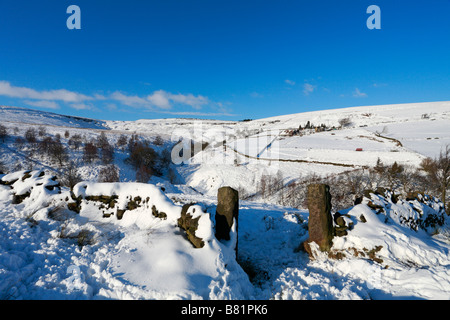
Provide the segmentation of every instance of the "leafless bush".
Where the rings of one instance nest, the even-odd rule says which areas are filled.
[[[97,137],[96,144],[97,148],[101,149],[103,148],[107,148],[109,146],[109,142],[107,137],[105,133],[105,132],[102,131],[100,135]]]
[[[352,123],[350,118],[348,117],[344,118],[343,118],[339,120],[339,123],[341,127],[347,127],[351,125]]]
[[[39,137],[43,137],[45,136],[47,132],[45,127],[43,126],[39,126],[38,131],[38,135]]]
[[[279,170],[276,175],[267,174],[263,174],[259,182],[259,186],[258,188],[262,198],[267,198],[273,195],[277,192],[283,188],[283,178],[282,173]]]
[[[120,178],[119,177],[119,169],[113,164],[111,164],[107,166],[102,168],[99,173],[98,181],[101,182],[119,182]]]
[[[71,189],[78,183],[82,181],[81,175],[79,174],[78,165],[77,163],[73,161],[69,161],[65,167],[63,171],[62,177],[60,180],[63,186],[69,187]]]
[[[50,144],[49,152],[50,158],[58,164],[60,168],[62,168],[69,158],[69,156],[66,149],[62,143],[58,140],[57,140]]]
[[[124,150],[124,149],[128,142],[128,139],[126,135],[122,134],[122,136],[121,134],[117,141],[117,145],[120,149]]]
[[[89,142],[85,144],[83,151],[83,160],[87,163],[91,163],[96,160],[98,159],[98,152],[97,148],[94,143],[90,142]]]
[[[154,140],[153,143],[154,145],[161,146],[164,144],[164,141],[160,135],[157,135]]]
[[[107,144],[109,145],[105,146],[100,150],[102,163],[105,164],[111,164],[114,160],[114,149],[111,145]]]
[[[450,145],[446,145],[445,150],[441,150],[439,156],[434,159],[430,158],[424,159],[421,164],[421,168],[426,174],[427,181],[430,185],[430,187],[434,189],[436,193],[440,193],[442,200],[446,209],[447,197],[448,197],[447,192],[450,186]],[[450,210],[447,210],[447,214],[450,215]]]
[[[151,177],[153,172],[151,168],[142,164],[141,165],[136,171],[136,181],[138,182],[147,183],[148,181]]]
[[[31,128],[27,129],[24,136],[27,142],[31,143],[35,143],[37,140],[36,135],[36,130],[34,128]]]
[[[79,134],[74,134],[68,141],[68,145],[76,150],[78,150],[80,147],[82,143],[82,136]]]
[[[2,160],[0,158],[0,174],[6,173],[8,171]]]
[[[0,141],[5,142],[6,138],[8,137],[8,133],[7,129],[4,125],[0,124]]]

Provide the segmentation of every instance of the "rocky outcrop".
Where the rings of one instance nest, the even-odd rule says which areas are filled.
[[[46,190],[54,192],[59,193],[61,192],[60,183],[56,181],[56,177],[54,176],[46,175],[44,171],[40,170],[36,171],[31,171],[27,170],[25,171],[21,171],[5,175],[0,178],[0,184],[2,185],[9,186],[12,190],[13,196],[12,200],[12,204],[20,204],[26,199],[30,197],[33,191],[33,190],[42,188]]]

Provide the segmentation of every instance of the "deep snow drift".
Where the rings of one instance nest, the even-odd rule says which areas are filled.
[[[301,248],[301,243],[307,239],[307,212],[264,204],[241,202],[239,222],[239,260],[242,267],[236,262],[233,241],[221,243],[214,237],[214,200],[210,199],[191,208],[199,218],[198,236],[207,243],[203,248],[194,249],[176,223],[182,208],[175,204],[156,186],[149,184],[127,183],[96,183],[82,182],[75,186],[73,193],[58,186],[53,177],[41,171],[23,171],[3,176],[0,188],[0,217],[2,241],[0,245],[1,299],[355,299],[417,298],[432,299],[450,299],[450,284],[449,219],[442,209],[442,203],[433,198],[420,196],[416,199],[392,201],[390,195],[371,194],[358,205],[341,213],[350,227],[346,236],[333,238],[332,258],[318,251],[313,262]],[[155,216],[153,206],[166,215]],[[116,214],[124,209],[120,218]]]

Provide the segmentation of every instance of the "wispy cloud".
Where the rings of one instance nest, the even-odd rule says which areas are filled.
[[[309,83],[304,83],[303,88],[303,92],[305,96],[306,94],[306,96],[313,92],[315,90],[316,86]]]
[[[31,88],[13,86],[9,82],[5,81],[0,81],[0,95],[16,98],[26,99],[55,101],[74,102],[78,102],[90,100],[94,100],[94,98],[86,95],[64,89],[39,91]]]
[[[60,109],[62,103],[77,110],[84,110],[99,111],[94,102],[104,102],[103,104],[107,110],[112,110],[111,105],[116,110],[120,110],[118,106],[125,106],[157,112],[163,110],[171,110],[176,106],[188,106],[196,110],[201,110],[205,105],[215,109],[223,105],[219,102],[211,101],[208,97],[201,95],[195,95],[191,93],[184,94],[180,93],[173,93],[163,90],[157,90],[145,95],[129,95],[123,92],[117,91],[104,95],[99,94],[87,95],[65,89],[39,91],[31,88],[14,86],[9,81],[0,81],[0,96],[5,96],[13,98],[23,99],[26,104],[33,106],[51,109]],[[187,111],[179,112],[175,110],[173,114],[188,115],[227,115],[227,112],[211,113],[203,113],[196,111],[191,112]]]
[[[186,105],[190,106],[195,109],[201,109],[202,106],[211,102],[207,97],[200,95],[196,96],[190,93],[188,94],[175,94],[162,90],[157,90],[145,97],[141,97],[134,95],[132,96],[126,95],[120,92],[115,92],[110,95],[110,99],[118,101],[126,105],[134,107],[140,107],[166,109],[171,109],[174,104]]]
[[[60,109],[60,105],[54,101],[42,100],[32,101],[34,100],[25,100],[24,102],[28,105],[34,106],[37,107],[51,109],[55,110]]]
[[[70,104],[70,107],[77,110],[86,110],[95,111],[99,111],[99,109],[94,106],[90,104],[82,103],[73,103],[75,104]]]
[[[367,94],[362,92],[357,88],[356,87],[353,93],[353,97],[361,98],[363,97],[367,97]]]
[[[288,79],[287,78],[284,82],[289,85],[293,86],[297,83],[296,82]]]
[[[157,111],[158,113],[174,115],[179,116],[205,116],[209,117],[226,116],[236,116],[236,114],[234,114],[226,112],[205,112],[185,111],[166,111],[160,110],[162,111]]]
[[[252,98],[263,98],[264,96],[264,95],[257,92],[251,92],[250,95]]]
[[[206,97],[201,95],[195,96],[190,93],[186,95],[182,94],[169,94],[169,99],[175,102],[175,103],[179,103],[193,107],[195,109],[200,109],[202,106],[210,103],[209,99]]]
[[[127,95],[117,91],[112,93],[109,97],[110,100],[114,100],[128,106],[135,107],[149,105],[149,101],[148,101],[144,98],[139,97],[135,95],[131,96]]]

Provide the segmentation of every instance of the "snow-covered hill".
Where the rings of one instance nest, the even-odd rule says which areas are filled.
[[[8,123],[11,125],[16,125],[20,126],[24,124],[40,125],[61,127],[95,129],[106,129],[104,121],[70,116],[31,109],[5,106],[0,106],[0,115],[1,123]]]
[[[332,176],[374,165],[379,157],[384,163],[416,166],[427,156],[435,157],[450,140],[450,102],[348,108],[287,115],[242,122],[181,119],[138,120],[125,122],[82,119],[22,108],[0,107],[0,124],[7,128],[8,136],[0,145],[0,161],[10,174],[0,176],[0,233],[3,240],[0,244],[0,299],[329,299],[450,299],[450,222],[438,199],[421,195],[414,199],[394,198],[389,194],[366,194],[360,204],[339,211],[349,227],[346,235],[334,238],[332,252],[334,258],[318,253],[312,262],[300,245],[308,238],[308,213],[306,208],[285,207],[258,196],[258,183],[264,174],[280,175],[283,185],[309,175]],[[136,183],[136,172],[125,160],[129,155],[127,149],[116,145],[123,134],[128,139],[135,135],[150,142],[158,154],[173,147],[182,138],[191,138],[201,145],[196,154],[179,165],[169,164],[175,175],[169,177],[169,167],[161,169],[161,174],[152,176],[148,184]],[[72,191],[58,184],[64,170],[42,154],[32,153],[33,146],[17,144],[28,128],[46,127],[45,137],[59,135],[71,158],[77,162],[82,180]],[[230,243],[218,241],[213,232],[218,187],[231,186],[252,197],[240,201],[237,261]],[[87,142],[98,138],[102,131],[114,147],[114,163],[119,169],[120,183],[97,183],[99,171],[107,166],[98,161],[83,162],[82,150],[69,145],[70,138],[79,134]],[[202,218],[200,234],[207,244],[197,250],[188,242],[184,233],[177,225],[182,204],[197,203],[195,215]],[[138,197],[142,206],[132,209],[126,205]],[[107,203],[95,201],[94,196],[115,197]],[[166,215],[154,214],[153,206]]]

